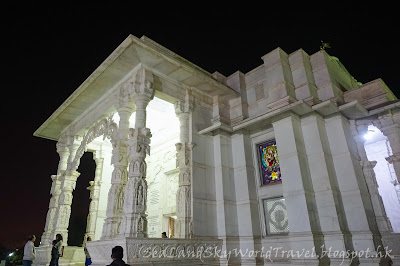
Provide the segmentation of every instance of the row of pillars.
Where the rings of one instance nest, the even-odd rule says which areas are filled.
[[[140,69],[127,81],[120,88],[119,94],[116,100],[116,108],[120,118],[118,127],[111,138],[113,148],[111,162],[114,167],[111,179],[111,187],[109,191],[106,214],[101,239],[107,239],[131,237],[147,237],[147,217],[146,213],[147,195],[146,166],[145,157],[150,154],[151,131],[146,126],[146,107],[154,96],[153,81],[152,73],[144,69]],[[49,245],[57,233],[61,233],[66,244],[68,237],[68,229],[72,200],[72,193],[75,187],[78,176],[76,158],[79,154],[83,144],[81,136],[62,136],[57,144],[57,151],[60,156],[57,175],[52,176],[51,198],[44,232],[42,236],[42,245]],[[191,107],[188,93],[184,100],[178,101],[175,105],[176,114],[180,121],[180,142],[176,144],[177,154],[177,166],[179,170],[179,187],[177,193],[177,221],[175,227],[177,238],[189,238],[193,235],[191,203],[191,156],[192,146],[189,133]],[[100,184],[102,158],[97,158],[96,163],[96,169],[95,180],[90,182],[91,198],[86,236],[94,237],[95,224]],[[135,110],[135,128],[129,128],[129,119]]]

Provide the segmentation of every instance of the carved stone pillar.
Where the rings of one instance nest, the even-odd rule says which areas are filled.
[[[177,102],[175,105],[175,110],[180,122],[180,143],[176,143],[177,155],[177,165],[179,169],[179,185],[176,197],[176,205],[177,219],[175,227],[175,235],[179,238],[193,238],[192,198],[191,181],[192,176],[191,159],[191,155],[194,144],[190,143],[190,138],[189,134],[190,130],[190,115],[193,108],[190,104],[188,94],[186,100]]]
[[[383,134],[388,138],[390,146],[393,154],[389,156],[385,159],[392,165],[397,178],[397,179],[391,181],[394,186],[399,202],[400,202],[400,112],[394,112],[390,111],[388,113],[378,117],[379,120],[374,121],[373,124],[380,129]]]
[[[107,218],[105,220],[101,239],[111,239],[117,237],[120,231],[120,225],[123,214],[124,194],[124,189],[128,178],[127,165],[128,167],[127,150],[127,144],[129,124],[129,119],[134,110],[131,103],[128,101],[122,100],[126,97],[122,87],[121,89],[118,101],[118,112],[120,119],[119,124],[118,135],[116,138],[111,140],[113,148],[112,155],[112,164],[114,165],[114,169],[112,173],[111,183],[111,187],[108,194],[108,198],[106,214]]]
[[[97,152],[94,152],[94,159],[96,163],[95,177],[94,180],[89,182],[90,186],[86,189],[90,190],[90,197],[91,201],[89,207],[89,213],[87,219],[87,224],[86,233],[84,237],[84,244],[89,235],[93,240],[97,240],[95,238],[96,224],[98,211],[99,202],[100,188],[102,183],[101,178],[104,158],[97,157]]]
[[[358,153],[360,157],[360,164],[362,168],[370,195],[373,208],[375,215],[378,228],[381,233],[393,231],[390,221],[387,216],[382,199],[379,193],[379,187],[377,182],[375,173],[373,169],[377,162],[375,161],[369,161],[365,149],[364,142],[366,141],[363,136],[368,130],[368,125],[356,125],[354,121],[351,121],[352,134],[357,146]]]
[[[77,179],[80,174],[72,168],[74,158],[82,140],[82,137],[78,135],[71,135],[67,137],[68,149],[69,151],[68,162],[66,170],[60,172],[60,176],[57,178],[60,182],[60,186],[61,192],[59,196],[58,204],[53,223],[53,229],[51,235],[51,240],[54,239],[57,233],[61,233],[63,237],[63,242],[65,246],[67,244],[68,236],[68,228],[71,211],[72,197],[73,199],[72,193],[75,188]],[[65,165],[64,161],[62,164]]]
[[[67,244],[68,236],[68,229],[71,212],[71,206],[73,197],[72,193],[76,186],[76,181],[80,174],[79,172],[75,171],[69,172],[71,171],[66,170],[61,178],[61,193],[59,197],[59,206],[57,214],[57,219],[55,222],[55,233],[61,233],[63,237],[63,242],[65,246]]]
[[[99,194],[102,181],[91,181],[89,182],[90,186],[87,188],[90,192],[90,197],[91,201],[89,207],[89,213],[87,219],[87,224],[86,233],[84,237],[84,243],[89,235],[94,241],[95,239],[96,223],[98,210]]]
[[[47,214],[44,232],[41,238],[41,245],[44,246],[51,245],[51,241],[54,239],[54,235],[52,235],[54,222],[54,219],[58,205],[59,197],[61,193],[60,186],[61,182],[60,181],[60,174],[66,170],[69,151],[68,147],[66,145],[64,137],[60,139],[56,146],[57,147],[57,151],[60,157],[58,168],[57,175],[51,175],[52,183],[50,193],[52,196],[50,200],[49,207]]]
[[[145,214],[147,206],[147,183],[146,178],[147,166],[145,160],[146,154],[150,155],[150,140],[151,136],[150,129],[146,128],[146,108],[151,99],[154,97],[154,91],[152,86],[153,78],[152,73],[144,69],[139,69],[134,77],[135,81],[131,83],[130,92],[130,97],[134,100],[136,107],[135,128],[129,130],[128,151],[129,166],[128,181],[125,188],[124,213],[123,219],[121,225],[120,237],[147,237],[147,215]]]
[[[392,155],[386,158],[387,161],[392,164],[397,177],[397,182],[400,183],[400,112],[394,113],[393,111],[378,117],[380,121],[374,121],[374,125],[377,126],[388,139],[392,150]]]

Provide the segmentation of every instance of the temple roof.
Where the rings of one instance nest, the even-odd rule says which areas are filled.
[[[104,61],[64,102],[33,134],[35,136],[54,140],[58,140],[62,132],[72,123],[100,100],[102,96],[110,90],[136,66],[140,64],[148,68],[157,75],[163,76],[176,81],[182,85],[195,88],[211,95],[228,95],[239,96],[235,90],[218,81],[208,72],[169,50],[145,36],[138,38],[130,34]]]

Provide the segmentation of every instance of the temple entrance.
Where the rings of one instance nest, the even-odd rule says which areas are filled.
[[[369,161],[376,161],[377,163],[374,170],[379,188],[378,189],[384,205],[387,215],[390,220],[394,233],[400,233],[400,186],[397,182],[396,174],[393,168],[393,165],[387,162],[386,158],[392,154],[391,148],[388,140],[377,127],[370,125],[368,127],[368,133],[363,137],[367,140],[364,145],[367,155]]]
[[[167,232],[168,237],[174,237],[176,214],[176,193],[178,189],[178,179],[179,173],[176,162],[176,149],[175,144],[179,142],[180,127],[179,120],[175,113],[174,105],[158,98],[154,98],[147,107],[147,126],[151,131],[151,154],[146,157],[148,190],[147,191],[147,215],[148,237],[159,238],[162,232]],[[90,190],[90,199],[87,191],[84,199],[74,198],[73,210],[80,213],[81,217],[88,217],[87,221],[83,218],[81,227],[86,226],[86,235],[83,228],[75,229],[70,225],[71,239],[68,241],[69,245],[80,246],[88,234],[92,236],[92,240],[99,240],[101,236],[106,213],[108,193],[111,185],[111,177],[113,169],[111,164],[112,148],[108,139],[103,140],[103,135],[94,139],[88,146],[88,150],[83,157],[78,171],[82,173],[78,180],[77,189]],[[135,113],[130,116],[130,127],[134,129],[135,121]],[[113,116],[114,122],[119,123],[119,116],[117,112]],[[82,207],[86,216],[82,215]],[[74,216],[72,214],[71,223]]]
[[[148,237],[160,238],[162,232],[166,232],[169,237],[173,236],[173,229],[171,229],[171,224],[170,217],[176,216],[176,193],[178,189],[178,177],[179,173],[176,163],[176,149],[175,144],[179,142],[179,120],[176,116],[173,104],[169,103],[158,98],[154,98],[149,104],[147,108],[147,127],[150,128],[152,134],[150,146],[151,148],[150,156],[146,156],[147,170],[147,180],[148,184],[147,199]]]

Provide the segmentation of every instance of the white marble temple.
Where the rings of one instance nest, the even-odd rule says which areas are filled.
[[[93,152],[97,172],[90,183],[91,201],[86,234],[94,240],[88,244],[94,265],[109,264],[111,248],[116,245],[124,246],[126,263],[137,265],[161,263],[175,265],[268,265],[276,263],[283,265],[334,265],[356,263],[363,265],[388,265],[389,259],[385,251],[390,250],[393,265],[400,265],[400,211],[400,102],[380,78],[363,85],[356,81],[337,58],[322,50],[310,55],[301,49],[289,54],[278,48],[262,56],[263,64],[247,73],[236,72],[227,77],[218,72],[209,73],[146,37],[129,36],[115,50],[59,108],[35,131],[34,136],[55,140],[60,158],[57,172],[52,177],[51,198],[36,265],[49,264],[49,241],[61,232],[67,245],[69,219],[80,159],[85,151]],[[160,260],[157,252],[176,250],[194,250],[206,246],[219,247],[213,258],[203,261],[198,258],[176,257]],[[66,247],[68,255],[63,258],[62,264],[83,264],[82,248]],[[369,128],[379,133],[379,137],[363,139]],[[159,239],[162,231],[167,232],[171,239]],[[263,150],[261,145],[272,141],[276,144]]]

